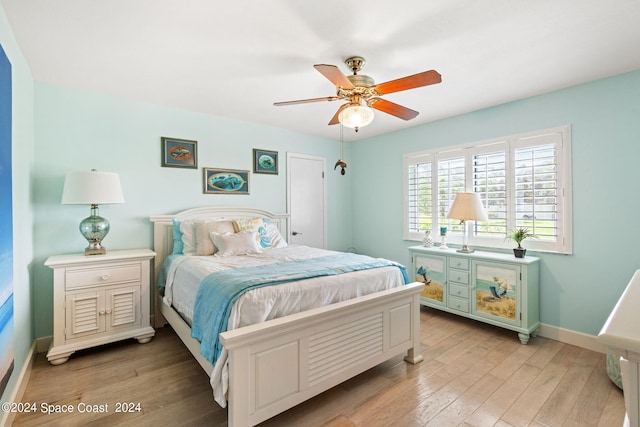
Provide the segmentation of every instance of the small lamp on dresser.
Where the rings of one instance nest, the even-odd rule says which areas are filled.
[[[475,251],[468,247],[468,238],[467,221],[487,221],[488,219],[487,215],[483,207],[482,202],[478,193],[457,193],[446,218],[456,219],[460,220],[464,227],[463,234],[463,247],[456,252],[467,253],[471,253]]]
[[[101,172],[94,170],[83,172],[71,172],[66,174],[62,198],[62,204],[86,204],[91,206],[91,215],[80,222],[79,228],[81,233],[90,244],[85,250],[85,255],[98,255],[106,253],[106,249],[101,243],[110,230],[110,225],[107,219],[99,216],[98,204],[114,204],[125,203],[118,173],[109,172]]]

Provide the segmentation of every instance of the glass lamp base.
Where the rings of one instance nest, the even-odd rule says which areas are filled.
[[[108,220],[98,215],[98,209],[97,205],[92,205],[91,215],[80,222],[79,229],[81,233],[89,243],[89,245],[85,250],[85,255],[101,255],[106,253],[106,249],[101,244],[101,242],[108,233],[110,229],[110,225]]]

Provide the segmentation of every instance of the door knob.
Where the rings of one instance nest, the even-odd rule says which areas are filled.
[[[294,236],[303,234],[302,232],[293,231],[292,234]]]

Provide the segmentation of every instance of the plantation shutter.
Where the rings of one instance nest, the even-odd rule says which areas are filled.
[[[446,226],[451,232],[462,232],[464,228],[460,225],[458,220],[451,220],[447,219],[447,215],[457,193],[465,191],[465,157],[459,153],[454,157],[442,158],[438,160],[438,219],[440,226]]]
[[[502,150],[476,154],[473,157],[472,173],[473,181],[472,183],[473,191],[479,194],[485,208],[489,220],[486,222],[473,222],[475,230],[474,234],[489,237],[493,236],[503,238],[507,230],[507,168],[505,144],[500,144],[503,146]]]
[[[432,191],[433,191],[432,180],[432,176],[433,170],[431,156],[424,157],[415,159],[413,163],[408,166],[408,219],[409,231],[413,233],[424,233],[425,230],[431,230],[433,226]]]
[[[558,237],[558,187],[557,154],[556,143],[538,145],[530,145],[514,149],[515,199],[515,207],[514,226],[518,228],[522,227],[530,229],[537,239],[544,241],[556,241]]]

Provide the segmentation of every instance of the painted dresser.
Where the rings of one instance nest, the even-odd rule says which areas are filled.
[[[409,248],[411,255],[410,280],[425,283],[425,287],[421,294],[421,304],[427,306],[518,332],[518,337],[523,344],[527,343],[531,336],[536,336],[539,328],[539,258],[533,257],[517,258],[512,254],[485,252],[460,253],[453,249],[442,249],[435,247],[414,246]]]

